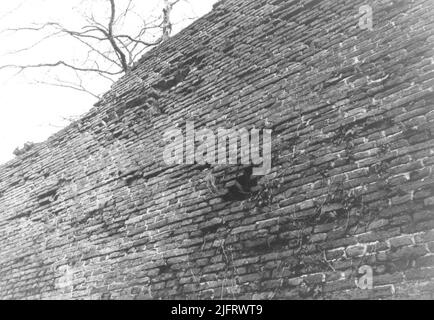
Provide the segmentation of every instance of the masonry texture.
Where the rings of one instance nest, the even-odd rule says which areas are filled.
[[[329,299],[434,298],[434,58],[434,0],[372,1],[344,0],[228,0],[217,3],[212,12],[143,57],[131,72],[117,82],[98,104],[80,120],[0,168],[0,299],[79,299],[177,298],[186,299]],[[184,130],[186,121],[195,121],[196,128],[272,128],[272,173],[258,179],[249,176],[248,168],[240,166],[220,166],[210,169],[218,187],[227,190],[225,195],[210,192],[207,168],[196,165],[166,166],[163,161],[163,131],[175,125]],[[374,272],[374,288],[366,291],[356,287],[360,266],[371,266]],[[359,28],[359,6],[372,4],[374,27],[373,31]],[[235,194],[234,180],[244,184],[250,194]]]

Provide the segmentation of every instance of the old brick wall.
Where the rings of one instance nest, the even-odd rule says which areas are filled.
[[[369,1],[353,0],[226,0],[217,4],[212,12],[142,58],[135,68],[115,85],[102,101],[80,120],[0,168],[0,298],[90,298],[94,299],[145,298],[275,298],[434,298],[434,139],[434,80],[434,0]],[[271,174],[259,180],[255,195],[242,201],[211,194],[206,186],[203,166],[169,166],[164,165],[162,132],[176,123],[182,129],[187,120],[194,120],[197,128],[240,127],[273,129],[273,166]],[[357,289],[358,268],[364,264],[374,269],[374,290]],[[213,173],[223,185],[242,174],[240,166],[214,167]],[[359,6],[372,4],[374,15],[374,31],[359,28]]]

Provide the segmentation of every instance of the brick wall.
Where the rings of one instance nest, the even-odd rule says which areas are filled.
[[[434,298],[434,174],[434,116],[433,1],[287,0],[228,0],[219,2],[211,13],[143,57],[134,69],[116,84],[93,109],[80,120],[0,168],[0,299],[90,298],[94,299],[159,298],[335,299],[342,298]],[[162,160],[164,130],[174,125],[184,128],[187,120],[194,120],[197,128],[240,127],[273,129],[273,172],[257,181],[250,195],[242,199],[217,195],[208,190],[203,165],[166,166]],[[218,166],[211,170],[222,187],[244,174],[246,168],[239,166]],[[370,3],[374,14],[374,29],[370,31],[359,28],[359,6]],[[374,289],[365,291],[356,287],[361,265],[373,268]]]

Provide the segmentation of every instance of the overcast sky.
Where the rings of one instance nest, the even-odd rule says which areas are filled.
[[[15,77],[16,70],[0,70],[0,165],[14,157],[13,152],[16,147],[21,147],[26,141],[41,142],[70,122],[66,120],[81,115],[90,109],[97,100],[88,94],[64,88],[35,84],[39,80],[45,80],[49,75],[47,69],[24,72]],[[36,32],[26,32],[12,33],[3,31],[9,28],[24,27],[49,21],[57,21],[76,29],[81,25],[80,14],[84,11],[98,11],[101,7],[101,15],[105,14],[107,0],[70,0],[66,1],[52,0],[11,0],[0,2],[0,40],[2,44],[0,48],[0,65],[13,64],[23,64],[58,61],[60,57],[72,62],[77,61],[76,57],[84,52],[82,47],[78,44],[65,39],[54,39],[44,42],[30,50],[11,54],[9,53],[32,45],[40,40]],[[211,10],[216,0],[189,0],[183,1],[174,8],[173,19],[175,21],[174,34],[192,22],[194,18],[202,16]],[[138,0],[143,7],[137,10],[146,10],[146,15],[158,18],[161,14],[161,0]],[[102,92],[108,90],[109,84],[103,81],[92,81],[96,85],[95,90]],[[119,0],[124,5],[128,0]]]

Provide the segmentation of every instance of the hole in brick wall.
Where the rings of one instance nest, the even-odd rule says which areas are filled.
[[[223,224],[217,224],[215,225],[209,226],[202,229],[202,232],[205,234],[213,234],[217,232],[219,228],[223,226]]]
[[[393,120],[389,118],[385,119],[381,118],[375,118],[373,119],[368,121],[364,127],[365,132],[369,131],[370,130],[374,130],[385,129],[390,128],[394,126],[394,124]]]
[[[178,64],[171,68],[167,68],[166,70],[162,71],[161,75],[162,79],[160,81],[153,85],[153,88],[158,91],[167,91],[176,86],[180,83],[184,81],[190,73],[192,69],[196,67],[201,70],[204,66],[203,62],[205,58],[205,55],[197,55],[199,56],[194,56]]]
[[[125,108],[130,108],[138,106],[145,103],[148,97],[144,95],[141,96],[133,99],[132,99],[126,102],[125,106],[127,107]],[[119,112],[118,110],[117,112]]]
[[[223,47],[222,52],[226,54],[227,53],[231,51],[233,48],[234,50],[235,45],[232,41],[228,40],[226,40],[223,45]]]
[[[238,178],[227,183],[226,187],[228,191],[227,194],[222,197],[224,201],[240,201],[245,200],[249,198],[253,190],[257,185],[257,179],[252,176],[253,171],[253,167],[248,167],[243,170],[243,174]]]
[[[42,206],[50,203],[57,200],[58,196],[57,194],[58,190],[59,189],[55,188],[50,190],[49,190],[37,196],[39,205]]]
[[[190,72],[190,68],[186,67],[176,71],[171,77],[164,79],[163,79],[154,85],[153,88],[160,91],[167,91],[174,87],[184,80],[188,75]]]
[[[142,177],[142,174],[140,173],[135,173],[126,177],[125,178],[125,182],[126,186],[131,186],[134,182]]]
[[[160,273],[166,273],[170,271],[170,266],[166,264],[167,265],[160,266],[159,269]]]
[[[111,300],[112,298],[111,293],[103,293],[101,297],[102,300]]]
[[[19,214],[16,216],[12,217],[6,220],[9,220],[7,221],[15,220],[23,218],[26,218],[30,217],[31,213],[30,209],[29,211],[24,211],[24,212]]]

